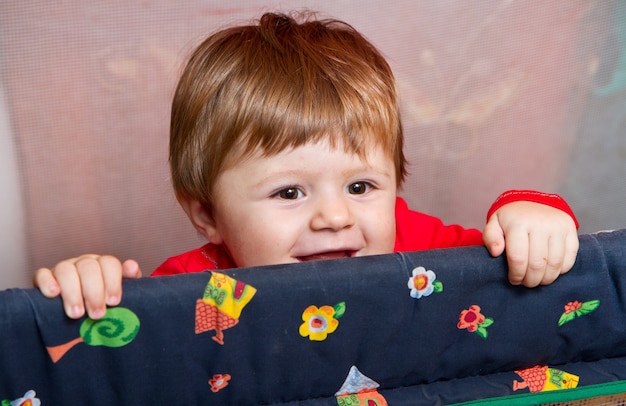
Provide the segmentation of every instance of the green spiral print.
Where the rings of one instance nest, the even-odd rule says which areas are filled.
[[[102,346],[115,348],[124,346],[134,340],[139,330],[140,324],[139,320],[135,313],[126,308],[120,307],[108,308],[104,318],[97,320],[88,318],[80,325],[80,335],[85,343],[92,346]]]

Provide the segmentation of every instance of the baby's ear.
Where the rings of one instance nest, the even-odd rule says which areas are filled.
[[[177,200],[196,229],[206,238],[208,242],[218,245],[222,244],[223,241],[218,229],[217,225],[213,217],[207,208],[197,200],[185,198],[186,197],[178,197]]]

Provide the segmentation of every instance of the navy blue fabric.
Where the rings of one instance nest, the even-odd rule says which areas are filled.
[[[18,399],[32,390],[43,405],[89,404],[94,405],[131,404],[263,404],[338,405],[336,396],[354,365],[363,375],[379,384],[377,391],[391,405],[445,404],[524,393],[530,389],[513,391],[513,381],[524,381],[515,371],[539,365],[553,367],[580,377],[578,387],[626,379],[626,230],[581,236],[579,256],[573,269],[549,286],[529,289],[508,284],[505,259],[491,257],[483,246],[221,271],[257,291],[242,309],[236,324],[223,330],[223,345],[214,341],[215,330],[196,333],[196,306],[211,278],[212,272],[125,281],[122,307],[132,311],[141,325],[125,345],[117,347],[95,346],[82,341],[70,347],[55,363],[47,349],[77,339],[84,321],[65,318],[60,300],[44,299],[36,289],[14,289],[0,292],[0,401]],[[340,306],[337,330],[316,342],[300,333],[304,311],[310,306]],[[418,266],[434,272],[443,289],[417,299],[411,297],[408,282]],[[494,322],[485,328],[486,337],[458,326],[461,312],[474,305],[480,306],[480,312]],[[566,304],[577,301],[581,303],[600,301],[593,310],[559,325]],[[214,392],[209,381],[217,375],[229,375],[228,385]]]

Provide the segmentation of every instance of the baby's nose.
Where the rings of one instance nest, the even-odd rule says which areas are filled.
[[[353,210],[348,199],[340,197],[335,197],[333,198],[320,198],[317,203],[314,214],[311,220],[311,228],[315,230],[329,230],[338,231],[344,228],[349,227],[354,224]]]

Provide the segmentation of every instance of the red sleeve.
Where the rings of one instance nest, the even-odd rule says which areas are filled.
[[[169,258],[162,264],[152,272],[151,276],[161,276],[200,272],[208,270],[228,269],[236,267],[222,246],[216,246],[212,244],[207,244],[200,248]]]
[[[418,212],[409,210],[406,203],[403,199],[398,198],[396,202],[396,239],[394,252],[405,252],[441,248],[446,248],[464,246],[479,245],[483,245],[482,234],[478,229],[466,229],[458,225],[444,225],[441,220],[433,216]]]
[[[487,214],[487,222],[496,210],[509,203],[519,201],[529,201],[544,204],[559,209],[571,216],[575,223],[577,229],[580,227],[577,219],[572,210],[565,200],[560,196],[556,194],[551,194],[528,190],[510,190],[501,194],[492,205]]]
[[[150,276],[163,276],[179,274],[186,273],[185,268],[182,264],[179,257],[170,257],[152,272]]]

